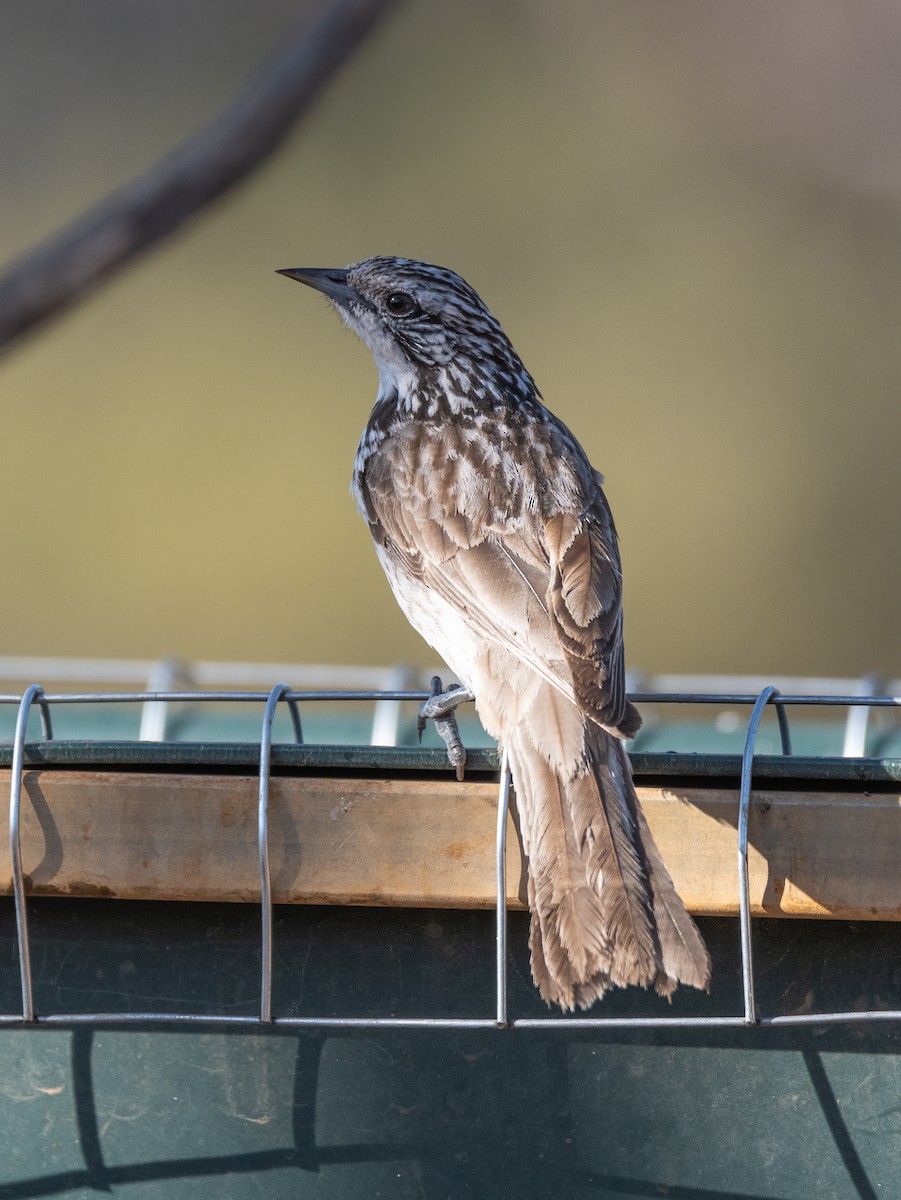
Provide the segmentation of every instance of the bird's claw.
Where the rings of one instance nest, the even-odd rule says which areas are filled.
[[[449,761],[455,769],[457,780],[462,782],[467,755],[459,735],[455,714],[456,707],[461,703],[473,700],[473,695],[464,685],[456,685],[445,692],[440,677],[436,676],[431,679],[431,697],[420,705],[417,721],[417,730],[420,742],[428,721],[432,721],[437,732],[445,744]]]

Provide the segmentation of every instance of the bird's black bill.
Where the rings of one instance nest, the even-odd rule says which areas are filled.
[[[347,271],[342,269],[292,268],[278,270],[277,273],[305,284],[319,291],[331,299],[344,303],[357,298],[357,293],[347,284]]]

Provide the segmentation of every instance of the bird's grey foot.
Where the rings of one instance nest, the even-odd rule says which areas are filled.
[[[448,758],[455,770],[458,781],[463,781],[466,758],[466,751],[460,738],[455,715],[455,709],[459,704],[474,700],[474,694],[463,685],[456,685],[445,692],[440,677],[436,676],[431,679],[431,697],[420,705],[417,721],[417,730],[420,742],[428,720],[432,720],[436,730],[446,745]]]

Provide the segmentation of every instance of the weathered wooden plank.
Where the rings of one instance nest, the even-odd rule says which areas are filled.
[[[39,769],[25,771],[22,805],[23,860],[31,894],[254,902],[259,894],[256,840],[257,779],[247,776]],[[496,786],[488,782],[392,778],[380,780],[293,776],[271,780],[270,843],[274,899],[285,902],[486,908],[494,903],[494,845]],[[824,916],[851,919],[901,919],[901,794],[761,791],[752,798],[749,857],[752,911],[759,915]],[[649,823],[686,904],[693,912],[727,915],[737,913],[736,850],[737,791],[675,786],[639,789]],[[523,863],[513,820],[508,827],[508,902],[523,907]],[[0,891],[11,892],[10,856],[5,837],[0,844]],[[0,771],[0,788],[9,793],[9,770]]]
[[[258,899],[257,777],[47,770],[25,772],[22,805],[23,864],[34,894],[98,895],[140,899],[251,901]],[[274,898],[288,902],[446,906],[484,904],[492,894],[496,785],[275,776],[270,783],[270,856]],[[521,859],[512,823],[508,870],[515,897]],[[8,849],[0,849],[0,888],[11,889]]]

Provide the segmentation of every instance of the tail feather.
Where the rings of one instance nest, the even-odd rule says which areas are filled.
[[[680,982],[705,991],[709,990],[711,970],[710,958],[700,933],[675,890],[672,881],[654,841],[639,804],[639,829],[650,869],[650,881],[653,894],[653,908],[661,955],[661,969],[654,985],[659,994],[670,997]]]
[[[710,962],[704,943],[678,895],[652,838],[632,783],[629,762],[621,741],[587,720],[574,705],[547,689],[554,730],[566,726],[563,741],[554,739],[557,751],[529,730],[548,725],[533,708],[531,719],[505,731],[525,850],[529,857],[529,901],[532,917],[530,940],[533,976],[543,998],[568,1010],[587,1007],[612,986],[651,986],[668,997],[680,982],[706,990],[709,984]],[[561,743],[571,749],[578,742],[582,753],[559,755]]]

